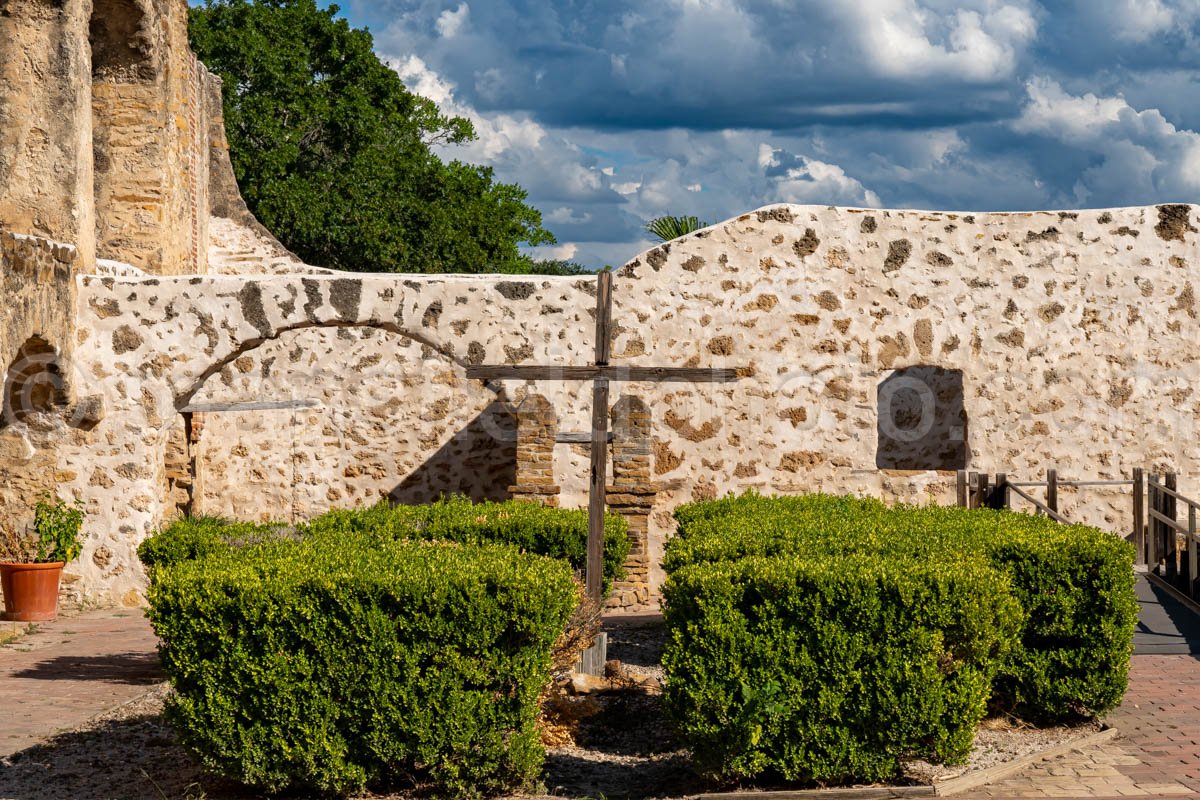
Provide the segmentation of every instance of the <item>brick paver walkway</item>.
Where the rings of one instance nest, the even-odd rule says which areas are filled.
[[[970,797],[993,798],[1100,798],[1200,796],[1200,658],[1188,655],[1135,655],[1132,661],[1130,687],[1122,705],[1107,718],[1119,730],[1119,739],[1043,762],[1007,780],[971,792]]]
[[[154,634],[140,609],[112,609],[85,613],[51,623],[40,623],[37,631],[0,648],[0,758],[22,750],[59,731],[76,728],[101,713],[139,697],[164,678],[159,670]]]

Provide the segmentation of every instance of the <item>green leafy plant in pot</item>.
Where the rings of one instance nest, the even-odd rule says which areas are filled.
[[[79,555],[82,543],[80,531],[85,513],[79,503],[70,503],[56,497],[48,496],[36,504],[32,532],[27,528],[19,533],[11,529],[0,529],[0,584],[4,597],[4,620],[25,622],[53,620],[56,616],[59,585],[63,567]]]

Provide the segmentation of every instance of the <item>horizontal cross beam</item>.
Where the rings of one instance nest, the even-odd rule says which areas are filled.
[[[180,413],[204,413],[257,411],[314,408],[319,406],[319,402],[314,399],[300,399],[293,400],[199,403],[192,403],[180,409]]]
[[[480,365],[466,367],[466,376],[471,379],[490,380],[512,379],[517,380],[588,380],[603,379],[632,382],[732,382],[738,379],[740,370],[723,368],[686,368],[646,367],[615,365],[583,366],[494,365]]]
[[[583,444],[587,444],[593,441],[593,433],[586,431],[584,432],[559,432],[556,436],[556,443]],[[613,434],[609,432],[604,440],[609,442],[613,441]]]

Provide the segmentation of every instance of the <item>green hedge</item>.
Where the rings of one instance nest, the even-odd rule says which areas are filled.
[[[363,534],[387,540],[413,539],[453,541],[466,544],[494,542],[514,545],[528,552],[564,559],[582,574],[586,566],[588,520],[587,510],[551,508],[532,501],[472,502],[467,498],[459,496],[424,505],[391,505],[385,501],[373,506],[350,510],[334,510],[312,520],[305,527],[306,532],[335,535],[351,533]],[[627,524],[621,516],[609,513],[605,518],[603,565],[606,591],[613,580],[624,576],[623,565],[630,549]]]
[[[512,547],[388,541],[358,535],[312,536],[303,540],[252,545],[156,568],[149,594],[150,617],[159,636],[162,662],[175,690],[167,710],[183,741],[209,768],[254,787],[349,792],[371,785],[408,784],[450,796],[474,796],[528,787],[537,776],[543,755],[537,733],[538,695],[548,680],[551,648],[574,607],[576,595],[570,569],[561,561],[525,554]]]
[[[453,497],[429,504],[393,506],[386,501],[356,509],[333,510],[293,528],[279,523],[254,524],[210,516],[178,519],[142,543],[138,551],[139,559],[150,568],[205,556],[277,538],[300,538],[316,535],[349,535],[370,537],[378,541],[441,540],[467,544],[498,543],[514,545],[528,552],[567,560],[578,573],[586,570],[587,510],[549,508],[533,501],[473,502],[463,497]],[[603,554],[605,589],[625,574],[623,565],[630,548],[626,522],[620,515],[606,514]]]
[[[895,772],[902,754],[950,761],[964,754],[987,700],[994,706],[1039,722],[1101,712],[1116,705],[1124,692],[1137,605],[1133,594],[1132,547],[1108,533],[1082,526],[1064,526],[1028,514],[943,508],[887,507],[877,501],[821,495],[772,499],[751,494],[680,507],[676,513],[680,531],[667,547],[666,618],[671,637],[665,657],[668,708],[706,770],[728,777],[774,772],[794,780],[875,780]],[[763,687],[787,686],[786,701],[750,702]]]
[[[728,778],[774,774],[787,780],[829,783],[884,780],[895,775],[901,758],[916,753],[936,761],[956,761],[969,752],[975,729],[984,713],[997,658],[1015,643],[1020,612],[1001,576],[974,563],[952,570],[859,557],[813,560],[784,556],[688,566],[672,574],[666,595],[670,640],[663,662],[668,676],[664,703],[703,770]]]
[[[278,524],[261,524],[235,521],[220,517],[207,515],[195,517],[184,517],[171,522],[168,526],[142,542],[138,549],[139,560],[152,572],[157,568],[185,561],[204,558],[231,550],[276,539],[289,538],[288,527]]]

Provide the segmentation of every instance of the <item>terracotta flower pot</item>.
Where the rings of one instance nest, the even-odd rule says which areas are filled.
[[[0,563],[0,588],[3,592],[5,612],[2,616],[3,620],[26,622],[55,620],[60,579],[65,562],[47,563]]]

